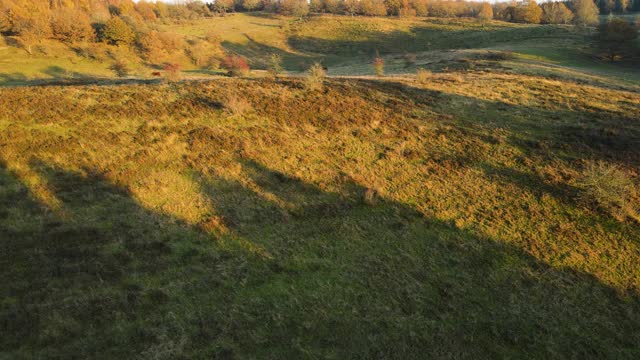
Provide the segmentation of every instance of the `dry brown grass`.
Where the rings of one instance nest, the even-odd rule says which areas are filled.
[[[584,161],[602,161],[636,182],[640,164],[637,92],[514,74],[466,73],[458,79],[449,74],[435,74],[424,84],[409,78],[383,82],[375,79],[324,79],[324,92],[307,92],[304,79],[232,79],[152,85],[17,88],[0,90],[1,238],[9,249],[0,259],[8,265],[2,276],[7,299],[3,320],[11,316],[11,333],[42,355],[46,352],[38,337],[45,332],[59,352],[80,353],[73,341],[91,323],[107,336],[83,336],[90,349],[108,345],[105,341],[120,336],[127,346],[113,350],[119,355],[184,351],[190,357],[227,352],[235,356],[263,354],[266,349],[290,358],[329,355],[317,339],[330,343],[336,357],[414,357],[458,353],[489,357],[507,352],[528,357],[591,354],[633,358],[637,335],[640,282],[639,224],[617,220],[601,210],[576,201]],[[25,314],[15,303],[47,307],[48,312]],[[68,246],[59,250],[48,246],[49,235]],[[16,337],[2,339],[7,348],[18,342]],[[408,330],[415,333],[416,340],[403,340]],[[289,346],[290,336],[305,349]],[[141,325],[149,336],[136,338]],[[22,333],[31,323],[45,324]],[[78,304],[67,308],[70,297]],[[91,294],[98,282],[100,294]],[[628,201],[640,202],[636,193]],[[431,336],[441,330],[444,338]]]

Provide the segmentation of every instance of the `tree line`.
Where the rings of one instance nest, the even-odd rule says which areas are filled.
[[[77,39],[90,36],[91,31],[87,25],[104,23],[113,16],[126,16],[137,21],[153,21],[167,19],[177,20],[213,16],[239,11],[263,11],[301,17],[311,13],[323,13],[368,16],[388,16],[475,17],[485,20],[494,19],[513,22],[562,24],[574,22],[581,24],[597,24],[597,14],[617,11],[640,10],[640,0],[576,0],[538,4],[532,0],[494,3],[472,1],[412,0],[217,0],[212,2],[190,1],[174,4],[159,2],[124,0],[3,0],[0,4],[0,32],[11,35],[69,38]],[[101,30],[94,25],[94,32]],[[74,19],[78,19],[79,24],[74,24]]]
[[[208,36],[207,41],[185,44],[184,39],[176,34],[154,31],[150,25],[159,21],[176,21],[223,15],[235,11],[262,11],[302,17],[310,12],[368,16],[393,16],[406,17],[421,16],[444,17],[475,17],[485,21],[493,19],[512,22],[533,23],[595,25],[599,23],[599,14],[610,9],[633,9],[640,6],[640,0],[577,0],[550,2],[539,5],[533,0],[494,3],[470,1],[412,0],[219,0],[213,2],[191,1],[172,3],[124,0],[1,0],[0,5],[0,33],[17,38],[28,52],[32,52],[33,46],[44,39],[56,39],[67,43],[90,42],[100,42],[113,45],[134,44],[146,55],[148,61],[160,60],[165,52],[185,47],[196,65],[206,62],[203,54],[220,53],[219,39],[214,35]],[[614,23],[605,28],[611,31],[636,31],[633,24]]]

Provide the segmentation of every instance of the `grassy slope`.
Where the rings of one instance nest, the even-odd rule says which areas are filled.
[[[89,60],[80,57],[66,46],[56,42],[47,42],[46,45],[49,50],[49,56],[39,55],[29,56],[24,50],[11,46],[3,46],[0,42],[0,84],[5,85],[9,85],[22,84],[30,80],[54,78],[87,77],[108,77],[113,75],[108,68],[109,64]]]
[[[176,358],[553,358],[638,358],[640,335],[640,225],[621,222],[576,201],[576,180],[585,159],[616,163],[636,179],[639,160],[638,90],[495,71],[437,75],[423,86],[406,77],[386,81],[333,79],[323,92],[304,92],[299,80],[237,80],[145,86],[16,88],[0,90],[0,264],[2,336],[0,350],[7,357]]]
[[[271,54],[276,53],[282,55],[285,69],[292,72],[304,71],[314,62],[321,61],[329,67],[329,73],[335,75],[372,75],[371,59],[377,51],[387,59],[387,73],[393,74],[414,73],[417,66],[441,70],[435,59],[466,56],[467,51],[507,50],[516,52],[515,64],[527,67],[532,61],[552,72],[559,67],[573,69],[588,75],[603,76],[629,82],[640,82],[638,71],[593,61],[590,54],[591,40],[583,33],[569,27],[560,26],[515,24],[500,22],[481,23],[471,19],[402,19],[335,16],[314,16],[304,21],[269,14],[252,13],[248,14],[233,14],[225,17],[199,20],[173,25],[156,24],[162,30],[180,33],[190,38],[203,37],[210,31],[221,35],[223,47],[228,51],[246,56],[255,69],[266,69]],[[45,44],[50,54],[29,56],[22,50],[12,47],[0,47],[0,83],[12,85],[27,82],[31,79],[45,78],[109,76],[108,66],[113,62],[110,58],[102,64],[80,58],[65,45],[50,42]],[[172,61],[181,63],[190,76],[205,76],[209,71],[195,69],[184,54],[178,54]],[[133,75],[139,77],[149,77],[153,69],[137,65]],[[415,54],[419,61],[407,67],[403,58],[406,53]]]

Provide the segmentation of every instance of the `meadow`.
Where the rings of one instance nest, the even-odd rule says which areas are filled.
[[[24,57],[24,67],[2,60],[0,70],[8,79],[0,91],[0,299],[0,358],[286,359],[563,358],[633,359],[640,357],[640,172],[640,73],[637,68],[595,61],[589,54],[588,29],[454,19],[385,19],[327,16],[301,21],[274,15],[237,15],[166,26],[190,36],[203,36],[209,27],[219,29],[226,49],[249,57],[256,72],[244,78],[231,78],[186,68],[182,81],[153,80],[142,63],[138,75],[114,81],[107,64],[74,66],[72,51],[58,58],[20,55],[12,47],[0,51],[3,59]],[[603,203],[586,196],[594,172],[608,180],[625,182],[624,202]],[[320,89],[309,89],[303,70],[321,60],[330,73]],[[274,51],[282,54],[289,76],[268,79],[261,71]],[[375,78],[370,62],[376,50],[385,60],[386,76]],[[405,61],[406,53],[416,54],[414,62]],[[46,66],[62,68],[47,75]]]
[[[302,75],[313,63],[320,62],[328,68],[328,75],[367,76],[376,74],[371,66],[372,58],[379,54],[386,62],[385,70],[387,74],[413,74],[419,67],[439,71],[446,67],[456,66],[475,53],[493,51],[509,52],[520,67],[529,69],[533,58],[537,68],[568,69],[634,83],[640,81],[636,64],[614,65],[595,60],[593,54],[593,29],[562,25],[540,25],[509,23],[498,21],[480,22],[474,19],[460,18],[375,18],[326,15],[315,15],[303,20],[266,13],[237,13],[214,19],[185,20],[180,22],[154,25],[157,30],[182,36],[188,41],[204,40],[209,32],[219,36],[224,52],[246,57],[256,77],[268,70],[270,55],[277,54],[282,58],[284,71],[292,75]],[[118,78],[110,68],[117,59],[125,58],[131,69],[128,78],[154,80],[152,73],[159,71],[157,65],[147,63],[134,52],[117,47],[101,50],[109,54],[97,59],[84,55],[86,46],[78,45],[71,46],[53,40],[43,40],[37,48],[41,49],[31,56],[22,49],[10,45],[16,40],[8,39],[0,42],[0,86],[51,83],[75,83],[98,82]],[[170,61],[180,65],[185,79],[204,79],[225,75],[225,70],[203,68],[194,65],[182,50],[171,54]]]

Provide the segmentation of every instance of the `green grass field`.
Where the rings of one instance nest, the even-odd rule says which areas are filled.
[[[58,57],[28,56],[11,46],[0,50],[0,73],[8,74],[0,91],[0,325],[0,358],[15,359],[218,359],[565,359],[637,359],[640,355],[640,147],[640,87],[638,70],[594,61],[588,54],[586,34],[569,28],[437,19],[365,19],[333,16],[313,17],[303,22],[286,18],[239,14],[166,27],[199,38],[212,28],[221,33],[225,49],[249,56],[258,69],[273,51],[281,53],[292,76],[270,79],[254,74],[245,78],[211,77],[189,68],[184,81],[149,81],[143,62],[132,77],[113,84],[107,63],[77,63],[72,51],[59,44],[47,44]],[[619,178],[628,179],[625,208],[608,207],[585,198],[584,180],[592,163],[615,168]],[[321,90],[308,90],[298,72],[314,61],[324,61],[330,73]],[[386,59],[386,77],[374,77],[369,62],[375,49]],[[103,83],[57,86],[39,81],[70,82],[99,77]],[[414,74],[419,67],[433,70],[420,80]],[[406,52],[415,53],[415,61],[407,65]]]
[[[225,51],[245,56],[255,70],[267,69],[270,55],[277,54],[282,57],[285,70],[295,74],[305,72],[314,62],[322,62],[332,75],[374,75],[370,63],[377,52],[387,61],[387,74],[414,74],[417,66],[437,70],[449,65],[452,59],[464,58],[469,51],[509,51],[514,53],[516,60],[535,58],[536,62],[545,66],[569,68],[589,74],[611,77],[630,83],[640,81],[634,67],[607,64],[593,59],[591,32],[564,26],[515,24],[496,21],[483,24],[472,19],[415,18],[411,19],[370,18],[321,15],[302,20],[262,13],[238,13],[219,18],[194,20],[171,25],[157,25],[157,29],[183,35],[188,39],[204,38],[207,33],[219,34]],[[38,83],[44,80],[107,78],[116,76],[108,69],[115,59],[107,57],[103,62],[84,58],[68,46],[53,42],[46,42],[40,45],[45,51],[30,55],[20,49],[10,46],[0,46],[0,84],[11,85]],[[172,61],[182,65],[186,78],[205,78],[220,72],[200,69],[189,62],[187,55],[175,53]],[[126,53],[118,57],[130,59],[133,69],[131,78],[151,78],[151,73],[158,70],[132,54]],[[408,66],[404,60],[409,53],[419,60]]]

